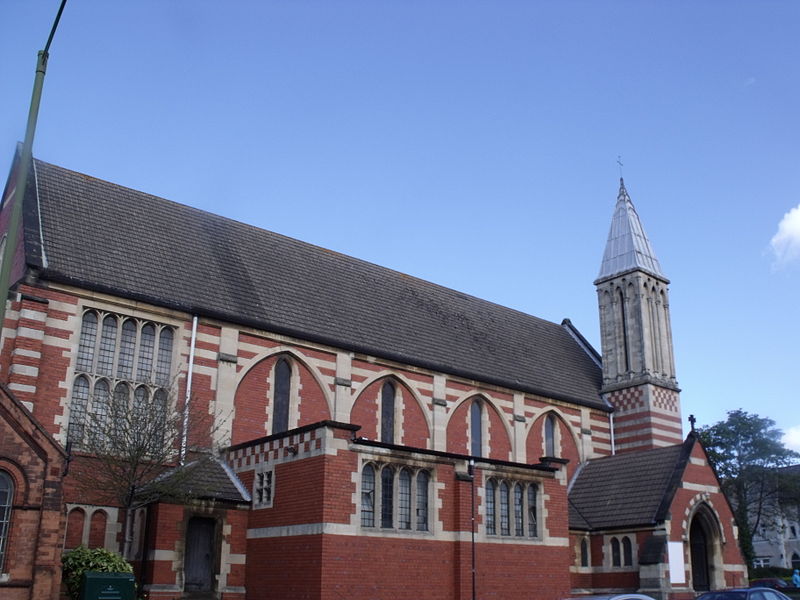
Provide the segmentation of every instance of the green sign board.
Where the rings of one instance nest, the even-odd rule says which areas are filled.
[[[135,584],[133,574],[127,573],[85,572],[83,576],[80,598],[80,600],[135,600]]]

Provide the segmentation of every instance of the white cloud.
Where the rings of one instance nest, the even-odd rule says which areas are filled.
[[[798,426],[791,427],[785,431],[782,441],[785,446],[790,449],[800,452],[800,425]]]
[[[785,214],[778,226],[778,231],[772,238],[770,242],[770,246],[774,254],[776,266],[782,266],[793,261],[800,260],[800,204]]]

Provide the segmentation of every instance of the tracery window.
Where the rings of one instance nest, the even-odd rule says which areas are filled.
[[[494,535],[509,536],[535,538],[539,536],[538,519],[537,521],[539,496],[537,483],[512,482],[490,477],[486,482],[485,493],[486,519],[485,523],[487,535]]]
[[[361,527],[375,528],[375,516],[380,514],[380,528],[387,529],[429,531],[429,513],[430,473],[426,470],[405,466],[380,463],[368,463],[362,468],[361,483]]]
[[[82,318],[71,400],[68,440],[79,447],[87,445],[87,434],[97,433],[101,442],[122,431],[122,423],[109,421],[111,415],[129,414],[136,418],[149,413],[156,417],[156,422],[164,422],[167,415],[167,404],[172,377],[174,329],[166,325],[96,310],[87,310]]]
[[[13,502],[14,489],[12,480],[9,474],[4,471],[0,471],[0,573],[3,572],[4,559],[6,553],[10,529],[11,509]]]

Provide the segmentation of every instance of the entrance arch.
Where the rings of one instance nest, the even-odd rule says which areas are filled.
[[[703,504],[698,507],[693,516],[689,528],[689,545],[692,588],[696,591],[706,591],[719,588],[725,585],[723,573],[720,527],[715,514],[707,505]]]

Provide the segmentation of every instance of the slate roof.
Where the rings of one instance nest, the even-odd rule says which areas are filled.
[[[642,270],[662,279],[666,280],[660,265],[625,186],[622,178],[620,178],[620,187],[614,213],[600,270],[596,283],[614,276],[633,270]]]
[[[683,444],[649,450],[626,453],[587,461],[577,473],[569,491],[569,528],[581,530],[596,530],[624,528],[657,523],[664,520],[688,460],[695,438],[691,434]]]
[[[168,472],[163,479],[168,480],[172,477],[178,476],[177,482],[168,488],[171,494],[180,498],[210,499],[240,503],[249,503],[251,499],[249,494],[233,471],[216,457],[212,456],[207,456],[186,464],[183,471]]]
[[[40,278],[121,296],[230,322],[293,336],[425,368],[607,410],[600,397],[601,371],[596,351],[583,345],[569,324],[563,326],[379,266],[303,242],[34,159],[35,186],[28,187],[25,203],[25,243],[27,263],[40,271]]]

